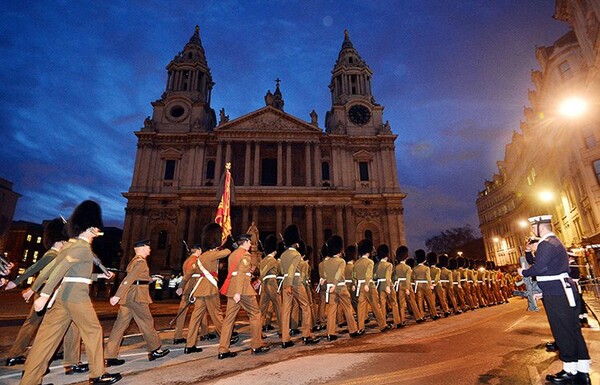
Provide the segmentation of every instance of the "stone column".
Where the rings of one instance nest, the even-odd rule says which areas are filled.
[[[231,162],[231,142],[229,141],[226,142],[225,158],[225,162]]]
[[[188,245],[191,248],[195,243],[199,243],[201,240],[201,234],[196,234],[196,228],[197,214],[198,208],[196,207],[192,207],[191,206],[190,211],[189,230],[187,239]]]
[[[279,234],[283,234],[283,228],[284,230],[283,223],[283,208],[281,205],[277,205],[276,207],[275,205],[276,215],[276,236],[279,241]]]
[[[306,244],[311,245],[314,249],[316,246],[314,240],[313,214],[313,212],[314,206],[305,206],[306,218]],[[317,250],[313,250],[313,255],[317,254]]]
[[[308,186],[312,186],[312,178],[311,171],[312,163],[310,159],[311,159],[311,144],[312,143],[308,142],[305,145],[305,167],[306,181],[305,185]]]
[[[318,143],[316,143],[314,147],[314,159],[313,163],[314,169],[314,176],[315,186],[320,186],[321,184],[322,177],[321,170],[321,161],[320,147]]]
[[[282,142],[278,142],[277,145],[277,186],[282,186],[283,172],[283,165]]]
[[[249,228],[249,219],[248,221],[249,207],[245,205],[242,208],[242,230],[245,231]]]
[[[260,185],[259,174],[260,176],[260,142],[255,142],[255,152],[254,157],[255,155],[254,162],[254,181],[253,185],[257,186]]]
[[[290,206],[286,206],[285,209],[285,226],[287,226],[293,223],[292,220],[292,207]]]
[[[222,162],[222,143],[223,142],[219,141],[217,147],[216,157],[215,164],[215,175],[214,177],[215,183],[213,184],[218,185],[221,176],[224,171],[223,165]]]
[[[198,186],[203,184],[204,177],[205,171],[204,164],[205,152],[205,148],[204,144],[197,144],[194,148],[195,155],[194,156],[193,170],[192,185],[194,186]]]
[[[251,157],[251,145],[249,141],[246,142],[245,153],[244,175],[244,184],[245,186],[249,186],[251,185],[250,178],[250,173],[251,165],[250,167]]]
[[[324,242],[323,237],[323,217],[322,219],[323,210],[321,205],[317,205],[316,208],[316,239],[317,247],[321,247],[322,246]]]
[[[336,206],[335,208],[336,222],[336,234],[340,235],[345,241],[344,235],[343,216],[342,207],[340,206]]]
[[[291,143],[287,141],[286,146],[286,186],[292,186],[292,169],[291,165],[292,159],[292,152]]]

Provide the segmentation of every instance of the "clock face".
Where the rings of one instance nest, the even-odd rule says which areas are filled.
[[[348,116],[351,122],[358,125],[363,125],[369,122],[371,115],[370,111],[367,107],[363,105],[358,104],[352,106],[348,111]]]

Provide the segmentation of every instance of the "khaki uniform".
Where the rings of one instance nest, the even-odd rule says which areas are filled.
[[[308,297],[309,307],[311,314],[311,326],[314,327],[316,326],[316,318],[315,314],[313,292],[311,283],[310,279],[311,275],[311,269],[309,264],[307,260],[303,260],[299,263],[300,277],[300,281],[304,286]]]
[[[302,259],[300,253],[291,246],[280,256],[280,271],[284,277],[282,285],[283,289],[282,300],[282,317],[281,321],[282,329],[282,342],[286,342],[290,341],[289,327],[292,309],[292,301],[295,299],[300,307],[302,314],[302,337],[311,337],[311,316],[310,305],[307,292],[305,287],[301,282],[300,277],[301,275],[298,267]],[[292,295],[288,294],[285,290],[290,287],[292,288]]]
[[[453,287],[453,282],[452,271],[444,267],[440,271],[440,283],[443,288],[447,298],[449,298],[453,309],[455,313],[458,313],[459,309]]]
[[[382,260],[378,263],[375,275],[377,284],[376,284],[379,294],[380,307],[385,319],[387,315],[387,306],[389,305],[392,310],[393,321],[395,325],[400,324],[402,320],[399,313],[397,298],[393,286],[392,277],[394,269],[393,265],[386,260]],[[387,293],[386,288],[390,288],[390,293]]]
[[[327,315],[327,334],[332,335],[336,334],[337,318],[338,305],[342,308],[348,327],[349,333],[355,333],[358,329],[355,321],[353,315],[352,307],[349,293],[346,286],[344,273],[346,262],[341,258],[335,256],[324,262],[323,267],[327,284],[326,288],[329,297]],[[329,292],[330,288],[334,288],[333,292]]]
[[[415,289],[416,291],[417,303],[422,314],[424,314],[424,300],[427,301],[428,306],[431,317],[435,318],[438,316],[434,297],[431,288],[432,282],[429,267],[421,263],[412,270],[412,278],[416,285]]]
[[[463,295],[466,302],[471,309],[475,309],[475,304],[471,295],[471,291],[470,286],[468,282],[467,271],[463,268],[459,268],[457,269],[460,275],[460,283],[463,291]]]
[[[89,376],[93,378],[98,377],[105,373],[104,360],[102,352],[102,345],[103,331],[89,296],[89,282],[73,282],[68,280],[91,280],[93,268],[93,255],[90,243],[83,239],[77,239],[58,253],[56,259],[61,258],[49,277],[46,284],[41,292],[42,296],[51,296],[54,290],[58,286],[54,304],[46,313],[25,364],[24,374],[21,380],[21,385],[35,385],[40,384],[49,362],[67,329],[73,322],[79,329],[85,346],[90,368]]]
[[[256,292],[251,284],[251,255],[245,248],[240,247],[230,254],[228,265],[228,270],[231,275],[231,280],[226,294],[227,298],[227,307],[221,330],[220,340],[219,353],[224,353],[229,352],[230,341],[236,317],[240,309],[243,308],[249,317],[251,334],[251,348],[256,349],[262,347],[262,337],[260,311],[256,297]],[[240,294],[240,300],[236,303],[233,297],[236,294]]]
[[[124,334],[132,319],[134,319],[146,343],[148,352],[151,352],[161,347],[161,341],[157,332],[154,327],[154,321],[148,305],[152,302],[149,292],[149,284],[151,281],[150,271],[145,257],[136,255],[129,263],[126,269],[127,274],[119,286],[115,294],[119,299],[120,306],[118,314],[108,339],[105,350],[105,356],[109,359],[113,359],[118,357],[119,350]]]
[[[463,311],[469,309],[469,307],[466,302],[465,299],[464,291],[461,284],[461,275],[459,269],[454,269],[456,270],[452,270],[452,275],[453,283],[452,281],[455,296]]]
[[[278,291],[278,284],[277,275],[279,271],[279,261],[275,259],[272,253],[261,260],[259,267],[260,271],[261,288],[260,301],[260,307],[261,319],[265,320],[270,303],[275,313],[280,332],[282,328],[281,321],[281,312],[282,302],[280,293]]]
[[[176,321],[174,335],[174,339],[183,339],[183,330],[189,308],[188,301],[189,301],[191,292],[199,278],[196,276],[192,276],[191,272],[192,266],[198,257],[192,254],[182,263],[182,269],[184,276],[189,273],[191,278],[187,281],[181,281],[179,287],[183,290],[179,306],[177,313],[179,316]],[[208,327],[207,316],[204,316],[201,321],[201,334],[204,335],[208,333]],[[183,311],[187,306],[187,310]]]
[[[354,287],[353,270],[354,272],[354,262],[356,261],[351,260],[346,263],[345,272],[344,274],[345,278],[345,282],[351,298],[351,303],[353,308],[354,314],[357,314],[358,301],[358,297],[353,289]]]
[[[200,268],[198,263],[194,263],[188,274],[184,276],[182,282],[186,282],[193,279],[198,279],[191,289],[191,296],[195,297],[194,307],[188,327],[188,337],[186,343],[186,347],[194,347],[196,344],[202,320],[206,318],[206,313],[208,313],[217,333],[222,336],[222,330],[223,318],[218,288],[207,279],[204,272]],[[218,260],[227,257],[232,252],[226,248],[222,250],[214,249],[202,253],[197,260],[208,272],[216,281],[218,274]]]
[[[395,267],[396,285],[398,295],[399,311],[402,322],[405,322],[406,312],[407,305],[411,309],[412,313],[416,320],[419,320],[423,318],[423,314],[417,305],[415,299],[415,295],[412,289],[412,268],[403,261],[399,262]]]
[[[445,290],[440,282],[441,276],[441,271],[438,267],[434,266],[430,266],[430,272],[434,289],[435,294],[442,309],[446,314],[450,312],[447,301],[446,296]]]
[[[327,320],[326,306],[325,295],[325,291],[326,285],[319,282],[319,302],[318,309],[317,313],[318,323],[322,325],[326,324]],[[323,263],[331,257],[326,257],[318,264],[318,269],[320,281],[324,281],[325,280],[323,267]]]
[[[363,256],[354,263],[353,272],[353,277],[355,281],[356,290],[353,294],[358,293],[358,308],[357,312],[358,328],[362,331],[365,327],[365,319],[367,319],[368,313],[367,304],[370,305],[378,324],[378,328],[382,330],[386,328],[386,321],[385,317],[381,311],[376,285],[373,281],[373,272],[374,262],[366,256]],[[368,292],[364,289],[368,287]]]

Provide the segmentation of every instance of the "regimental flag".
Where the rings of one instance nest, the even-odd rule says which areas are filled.
[[[222,242],[231,234],[231,220],[230,216],[231,192],[231,172],[230,174],[231,163],[226,163],[225,169],[224,187],[220,202],[218,206],[216,214],[215,221],[218,224],[222,227]]]

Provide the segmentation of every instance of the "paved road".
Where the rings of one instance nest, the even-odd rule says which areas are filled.
[[[556,354],[545,352],[544,343],[552,339],[544,312],[534,313],[526,312],[525,300],[513,299],[511,303],[478,310],[461,315],[417,325],[412,323],[407,327],[383,334],[369,329],[368,335],[358,339],[351,339],[346,335],[336,342],[322,342],[315,346],[305,346],[299,343],[295,347],[283,350],[276,335],[270,334],[265,342],[272,344],[271,352],[258,356],[250,355],[248,340],[248,328],[242,317],[237,328],[243,339],[230,350],[240,352],[238,357],[221,361],[216,359],[217,344],[213,342],[198,344],[204,348],[203,352],[184,356],[181,346],[170,346],[173,331],[165,331],[160,334],[166,346],[172,348],[172,353],[161,360],[148,362],[142,339],[136,335],[128,337],[121,351],[121,357],[127,360],[126,364],[118,368],[125,378],[119,384],[258,384],[409,384],[462,384],[503,384],[507,385],[544,384],[545,373],[560,371],[561,366]],[[45,381],[57,384],[86,383],[86,375],[64,376],[59,362],[54,362]],[[596,322],[592,321],[593,327],[583,330],[593,358],[600,357],[600,330]],[[0,372],[0,384],[17,384],[21,366],[11,368],[1,367]],[[600,364],[592,363],[592,383],[600,383]],[[5,330],[0,326],[0,335],[5,338]],[[157,304],[162,309],[173,305]]]

